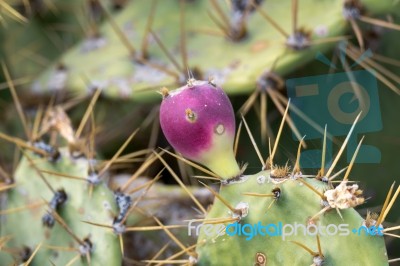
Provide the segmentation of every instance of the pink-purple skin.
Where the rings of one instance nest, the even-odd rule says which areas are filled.
[[[210,149],[212,145],[214,135],[220,133],[216,128],[222,124],[224,130],[223,134],[233,139],[235,132],[235,119],[233,109],[230,101],[228,97],[222,89],[206,81],[194,81],[192,86],[186,85],[176,90],[172,91],[163,99],[160,110],[160,124],[165,136],[174,149],[182,154],[186,158],[196,161],[203,152]],[[195,121],[190,121],[187,116],[187,110],[191,110],[195,116]]]

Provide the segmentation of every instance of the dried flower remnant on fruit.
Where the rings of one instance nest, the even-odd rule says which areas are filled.
[[[186,116],[186,118],[189,122],[194,123],[196,120],[196,114],[189,108],[185,110]]]

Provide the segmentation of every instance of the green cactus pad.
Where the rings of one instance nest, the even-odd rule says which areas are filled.
[[[88,238],[93,245],[91,256],[91,265],[120,265],[122,257],[117,236],[109,229],[86,224],[82,221],[95,221],[104,224],[112,224],[113,219],[111,212],[117,213],[113,194],[103,183],[95,187],[90,198],[89,193],[89,186],[86,181],[71,179],[43,173],[47,180],[55,190],[63,189],[67,195],[67,200],[58,208],[57,212],[76,236],[82,240]],[[77,249],[82,248],[57,221],[51,229],[42,225],[42,218],[50,208],[44,204],[33,209],[28,209],[2,216],[1,235],[13,237],[7,243],[6,248],[19,250],[27,246],[32,252],[39,243],[43,244],[30,265],[49,265],[50,261],[57,265],[65,265],[79,254]],[[7,206],[8,210],[36,203],[50,202],[54,195],[41,179],[37,172],[25,156],[21,161],[14,175],[16,187],[8,193]],[[37,169],[67,174],[73,176],[86,178],[88,174],[88,160],[81,158],[72,160],[66,150],[62,150],[60,159],[55,162],[50,162],[33,154],[28,155],[35,163]],[[9,266],[13,259],[7,252],[0,252],[0,261]],[[76,261],[74,265],[88,265],[86,257],[84,255]],[[76,249],[76,251],[55,250],[48,247],[53,246]],[[18,255],[15,260],[20,263]]]
[[[248,215],[241,219],[240,224],[256,224],[260,222],[264,226],[268,224],[299,224],[307,226],[309,219],[315,215],[322,209],[320,196],[297,179],[289,179],[277,185],[270,181],[270,171],[263,171],[257,174],[243,177],[245,181],[221,186],[220,195],[235,208],[240,202],[248,204]],[[198,265],[319,265],[321,264],[313,264],[313,256],[303,248],[290,241],[295,241],[304,245],[314,252],[318,252],[317,237],[309,235],[305,236],[302,229],[298,229],[298,234],[289,236],[255,235],[252,239],[246,240],[247,235],[235,236],[224,235],[218,236],[212,233],[207,235],[202,227],[198,242],[198,246],[196,251],[198,255]],[[364,220],[353,208],[340,210],[343,221],[335,209],[330,210],[316,219],[315,224],[322,226],[348,224],[348,235],[333,234],[334,230],[333,226],[321,232],[326,235],[319,234],[321,248],[324,259],[323,265],[388,265],[385,243],[382,236],[367,236],[364,231],[353,233],[352,229],[359,229],[363,224]],[[205,219],[232,217],[229,209],[217,199],[212,208]],[[279,186],[281,195],[267,211],[274,198],[243,195],[250,192],[268,194]],[[302,179],[322,193],[329,188],[327,184],[321,181],[313,179]],[[272,234],[277,232],[273,226],[267,230]],[[264,256],[266,260],[265,264],[260,262]],[[257,264],[256,257],[260,260]]]
[[[293,51],[285,46],[285,37],[281,34],[257,12],[251,14],[247,22],[248,34],[246,38],[237,42],[229,40],[225,37],[205,34],[204,30],[218,31],[217,27],[209,17],[207,11],[217,14],[210,1],[192,1],[186,3],[185,25],[187,34],[186,47],[190,69],[197,69],[204,77],[196,76],[197,79],[206,79],[211,75],[229,94],[241,94],[250,92],[254,88],[257,79],[266,69],[270,69],[278,57],[280,58],[275,66],[275,71],[279,74],[284,75],[314,58],[317,51],[322,52],[337,45],[338,41],[316,45],[300,51]],[[84,40],[64,54],[58,62],[62,62],[67,68],[65,87],[69,90],[85,93],[88,88],[87,78],[95,86],[105,88],[105,95],[118,98],[124,97],[140,100],[155,100],[158,96],[153,92],[163,86],[176,86],[177,79],[153,67],[135,62],[134,57],[139,57],[142,42],[151,8],[151,1],[132,1],[119,13],[112,14],[114,21],[136,51],[135,56],[131,53],[108,21],[100,27],[99,47],[90,51],[83,49],[88,40]],[[349,24],[342,15],[343,2],[334,0],[323,1],[305,0],[299,2],[298,28],[312,31],[311,40],[322,39],[318,34],[318,28],[323,28],[327,38],[346,34]],[[153,30],[159,37],[181,66],[182,59],[180,49],[180,1],[172,0],[164,0],[157,3],[153,25]],[[288,33],[292,33],[291,1],[266,1],[261,7]],[[165,66],[172,71],[176,70],[153,38],[149,38],[149,63]],[[50,92],[49,81],[54,80],[57,73],[57,63],[47,69],[36,81],[32,87],[35,92]],[[368,0],[363,2],[369,14],[384,13],[391,9],[394,4],[390,1],[377,2]],[[224,1],[219,1],[224,13],[229,16],[231,12]]]

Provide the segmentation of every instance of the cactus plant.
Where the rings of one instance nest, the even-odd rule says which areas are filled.
[[[83,158],[74,159],[70,157],[68,150],[62,149],[60,153],[60,158],[54,162],[50,162],[36,155],[27,152],[21,161],[14,175],[15,188],[8,193],[7,206],[8,210],[15,210],[19,208],[27,208],[18,212],[2,216],[2,235],[11,235],[12,239],[7,243],[7,249],[21,249],[25,246],[33,250],[38,244],[43,243],[42,247],[35,256],[34,263],[38,265],[44,265],[51,262],[65,265],[73,259],[81,259],[82,263],[95,264],[106,263],[110,265],[116,265],[121,263],[120,249],[118,239],[104,230],[82,223],[82,221],[94,218],[105,223],[113,219],[109,212],[115,212],[116,208],[113,194],[104,184],[96,187],[90,196],[89,191],[89,186],[80,180],[69,179],[65,177],[54,175],[47,173],[52,172],[60,174],[75,176],[84,180],[90,171],[89,161]],[[4,253],[0,253],[2,263],[8,264],[13,261],[13,257]],[[15,261],[22,263],[21,259],[16,256]],[[2,214],[6,214],[7,210],[3,210]]]
[[[29,133],[28,123],[16,129],[26,133],[28,142],[0,133],[0,137],[15,143],[24,151],[16,172],[9,174],[0,167],[0,226],[0,263],[99,265],[173,264],[200,265],[351,265],[387,265],[395,248],[380,233],[390,236],[398,227],[383,222],[393,219],[395,212],[389,214],[400,191],[392,186],[384,203],[379,215],[362,209],[360,214],[354,209],[360,205],[369,209],[382,200],[388,179],[377,178],[366,180],[371,176],[382,176],[382,172],[398,172],[395,156],[383,156],[382,168],[365,165],[352,170],[358,147],[342,181],[334,181],[345,169],[337,172],[345,145],[329,167],[322,162],[318,173],[308,176],[301,167],[299,151],[295,162],[281,166],[277,146],[289,145],[282,132],[283,122],[275,141],[267,124],[275,115],[275,109],[269,105],[271,99],[293,130],[293,123],[284,107],[289,100],[285,97],[284,78],[321,74],[320,64],[305,65],[316,56],[332,66],[320,53],[337,48],[398,94],[396,68],[386,69],[375,61],[397,65],[395,45],[398,36],[384,43],[386,33],[400,28],[395,23],[399,17],[387,15],[398,10],[399,1],[346,0],[258,1],[189,0],[141,1],[56,1],[48,8],[49,1],[13,1],[8,4],[0,1],[0,17],[2,56],[15,79],[5,72],[6,84],[0,84],[0,88],[22,86],[27,93],[50,94],[60,105],[67,99],[56,94],[67,92],[77,99],[99,87],[103,95],[115,99],[97,109],[113,122],[119,120],[127,105],[131,115],[118,126],[112,126],[110,131],[117,135],[136,127],[144,113],[137,101],[156,101],[160,87],[182,87],[176,91],[161,88],[160,124],[165,136],[179,156],[165,150],[160,153],[137,152],[146,156],[143,163],[133,175],[116,185],[118,166],[110,174],[111,186],[102,182],[103,177],[119,158],[121,148],[99,173],[93,169],[95,131],[108,126],[91,127],[90,137],[82,137],[84,122],[75,133],[63,109],[51,108],[46,114],[42,128],[46,135],[44,141],[37,138],[44,132]],[[262,167],[260,173],[248,174],[257,161],[238,145],[239,132],[235,132],[234,112],[224,91],[229,94],[252,94],[239,112],[247,113],[253,106],[262,123],[241,121],[248,132],[261,124],[263,150],[257,151]],[[384,126],[390,130],[364,139],[384,144],[394,151],[398,133],[394,126],[387,126],[397,115],[392,107],[398,104],[392,92],[380,90],[382,113],[390,115]],[[205,184],[200,190],[195,181],[178,177],[164,151],[209,175],[196,177],[216,181],[220,190]],[[30,106],[16,105],[18,113],[23,119],[23,111],[40,113],[44,109],[34,106],[39,97],[25,97]],[[187,236],[186,219],[202,224],[198,240]],[[10,120],[15,120],[7,101],[8,94],[2,92],[0,97]],[[107,149],[96,149],[100,157],[114,148],[109,138],[102,138],[98,143],[108,143]],[[370,184],[362,191],[363,185],[349,180],[350,170],[357,171],[354,177]],[[149,147],[156,147],[158,123],[154,123]],[[272,143],[268,159],[264,159],[267,129]],[[15,24],[4,17],[12,5],[21,15],[14,13]],[[281,235],[292,228],[284,225],[297,225],[301,234]],[[154,179],[136,183],[147,173],[159,173]],[[121,98],[134,99],[118,109],[113,107]],[[369,49],[393,58],[373,54],[371,59],[363,57]],[[9,121],[0,124],[1,132],[10,132]],[[167,183],[176,181],[179,185],[164,185],[159,180],[162,173]],[[213,206],[206,208],[208,201],[210,194],[216,196]],[[250,163],[249,168],[238,166],[238,158]],[[128,155],[120,160],[129,164],[137,161]],[[98,89],[92,98],[91,107],[101,94]],[[11,152],[3,150],[1,158],[12,158]],[[155,163],[158,158],[165,167],[164,173]],[[309,235],[302,235],[303,226],[310,226]],[[245,99],[235,96],[236,105],[242,105]],[[255,106],[257,96],[261,94],[261,108]],[[179,169],[184,177],[187,169],[179,162]],[[47,138],[61,148],[46,144]],[[368,200],[374,191],[378,200]],[[156,105],[151,111],[151,118],[158,109]],[[347,35],[352,28],[354,41]],[[341,232],[325,233],[336,228]],[[161,137],[157,144],[165,147]],[[57,131],[47,135],[48,128]],[[252,145],[257,143],[250,133]],[[211,234],[209,228],[219,228]],[[347,47],[341,42],[348,38]],[[130,129],[124,126],[129,119]]]
[[[273,160],[279,140],[280,132],[273,149],[264,165],[265,170],[253,175],[243,175],[238,169],[234,160],[215,164],[223,158],[233,158],[233,142],[225,143],[225,139],[230,139],[230,132],[220,139],[214,127],[232,125],[233,116],[227,116],[223,114],[233,112],[230,103],[222,100],[221,89],[208,82],[190,80],[186,86],[175,91],[165,92],[160,115],[161,126],[172,146],[184,156],[203,164],[220,176],[221,185],[219,193],[213,192],[216,196],[215,202],[204,218],[196,249],[187,252],[189,256],[187,263],[191,265],[309,265],[389,265],[383,234],[385,233],[382,223],[400,191],[400,186],[396,191],[395,196],[389,201],[393,187],[391,188],[381,214],[363,218],[353,209],[364,202],[364,198],[357,184],[350,184],[348,178],[360,145],[357,149],[342,181],[337,186],[333,181],[340,173],[333,175],[333,170],[350,137],[359,116],[354,123],[336,158],[326,171],[323,162],[320,172],[312,178],[301,171],[298,158],[292,170],[289,165],[281,166],[275,165]],[[217,108],[222,111],[217,114],[213,108]],[[231,168],[233,172],[227,172],[224,168]],[[283,119],[280,129],[285,124]],[[361,250],[354,254],[356,248]],[[197,152],[199,146],[202,152]],[[203,155],[209,157],[204,160]],[[287,114],[287,107],[284,118]]]
[[[335,46],[345,33],[349,26],[342,14],[345,7],[342,1],[301,1],[300,5],[308,6],[313,8],[298,8],[300,14],[290,16],[291,1],[277,2],[263,1],[253,12],[238,11],[232,3],[231,9],[222,1],[194,1],[190,2],[170,0],[153,2],[154,1],[132,2],[128,3],[121,12],[114,16],[110,14],[107,21],[98,29],[102,45],[87,51],[83,48],[88,39],[84,40],[66,53],[54,64],[47,69],[32,85],[32,90],[39,92],[51,91],[50,82],[56,75],[59,61],[66,66],[66,78],[63,87],[69,90],[85,92],[92,86],[107,88],[104,93],[110,97],[155,100],[154,90],[162,86],[174,84],[182,84],[187,76],[187,67],[205,78],[211,76],[231,94],[242,94],[250,91],[255,87],[257,78],[279,58],[274,70],[280,75],[284,75],[313,59],[317,51],[323,52]],[[230,21],[227,25],[238,24],[247,26],[246,34],[239,38],[230,36],[226,24],[219,29],[210,17],[215,19],[217,13],[221,16],[216,20]],[[394,6],[390,1],[381,1],[378,5],[373,1],[362,1],[362,7],[370,14],[381,14]],[[279,23],[279,30],[271,23],[263,18],[266,12]],[[303,36],[302,29],[306,29],[305,45],[298,44],[296,34]],[[184,14],[177,18],[177,10],[185,10]],[[234,21],[237,16],[246,18]],[[278,18],[288,18],[283,21]],[[86,78],[90,81],[89,87]],[[320,32],[323,27],[322,37]]]

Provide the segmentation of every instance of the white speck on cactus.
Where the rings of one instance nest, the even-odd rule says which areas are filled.
[[[237,204],[235,208],[236,210],[240,210],[240,213],[233,213],[232,216],[234,218],[243,218],[247,216],[249,212],[249,204],[245,202],[241,202]]]
[[[257,182],[258,184],[262,184],[265,183],[266,177],[263,175],[261,175],[257,177]]]
[[[103,206],[105,210],[111,210],[112,208],[111,209],[111,204],[107,201],[103,201]]]
[[[197,258],[196,258],[193,256],[189,256],[189,260],[188,258],[189,262],[189,264],[192,265],[197,263],[198,262]]]

